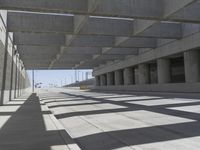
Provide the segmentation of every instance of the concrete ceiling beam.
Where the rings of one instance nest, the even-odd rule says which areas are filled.
[[[142,48],[156,48],[157,44],[157,40],[153,38],[143,38],[135,37],[129,38],[125,40],[121,40],[125,38],[123,37],[117,37],[115,40],[115,45],[117,45],[119,47],[127,47]]]
[[[53,13],[51,12],[58,13],[71,13],[75,11],[78,13],[79,12],[86,12],[88,8],[87,1],[88,0],[60,0],[62,1],[54,0],[16,0],[0,0],[0,8],[2,9],[17,10],[21,10],[39,12],[46,12]]]
[[[198,13],[199,7],[191,5],[198,0],[147,0],[149,1],[143,0],[128,0],[124,1],[118,0],[101,0],[100,4],[96,5],[96,0],[67,0],[63,1],[51,0],[33,0],[35,1],[29,0],[0,0],[0,8],[3,9],[13,10],[28,11],[36,12],[55,13],[66,13],[82,15],[105,16],[114,17],[124,17],[137,19],[160,20],[174,20],[184,22],[190,21],[199,22],[200,20],[198,17]],[[165,17],[170,15],[173,13],[175,14],[176,12],[184,7],[188,7],[186,14],[193,14],[194,16],[192,18],[186,15],[183,15],[183,12],[180,12],[181,15],[177,15],[166,18]]]
[[[97,47],[62,47],[65,49],[63,55],[78,54],[86,54],[84,55],[91,54],[95,54],[103,52],[102,51],[102,49]]]
[[[56,46],[65,45],[65,36],[64,34],[60,34],[44,33],[27,33],[19,32],[15,32],[14,34],[14,38],[13,41],[15,45],[27,45],[44,46]]]
[[[89,36],[77,35],[75,39],[71,42],[69,46],[76,46],[85,47],[83,46],[88,47],[110,47],[114,46],[114,38],[111,36]],[[68,43],[68,36],[66,39]],[[70,39],[70,36],[69,37]]]
[[[107,48],[103,48],[103,49],[102,53],[105,54],[111,54],[109,55],[113,54],[128,55],[137,55],[138,53],[138,49],[136,48],[112,48],[108,50],[110,51],[107,51]]]
[[[122,36],[132,36],[133,30],[133,20],[118,19],[110,18],[104,18],[90,17],[86,23],[82,28],[79,34],[88,35],[105,35]]]
[[[7,18],[8,24],[8,31],[11,32],[35,32],[42,33],[40,32],[55,33],[72,33],[74,28],[73,20],[73,16],[59,15],[55,15],[39,14],[31,13],[13,12],[8,12],[8,20]]]

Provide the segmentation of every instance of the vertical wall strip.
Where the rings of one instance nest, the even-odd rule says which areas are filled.
[[[6,28],[6,35],[5,44],[4,59],[3,70],[2,74],[3,72],[2,78],[1,93],[0,101],[0,105],[3,105],[4,101],[4,94],[5,90],[6,78],[7,64],[8,49],[8,32]]]

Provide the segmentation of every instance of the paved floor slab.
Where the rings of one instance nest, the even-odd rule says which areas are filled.
[[[48,108],[43,103],[39,101],[39,97],[36,96],[36,94],[28,94],[21,97],[10,102],[4,106],[0,106],[0,150],[70,150],[70,145],[75,143],[67,143],[65,137],[61,135],[64,133],[67,131],[57,126],[59,125],[52,119],[52,114]]]
[[[132,94],[126,94],[108,93],[83,91],[68,89],[53,89],[46,92],[41,92],[40,96],[44,103],[46,103],[71,136],[79,145],[84,150],[103,150],[118,149],[151,150],[199,150],[200,146],[200,126],[199,105],[200,99],[171,97],[167,96],[151,96]],[[57,97],[50,100],[48,100],[48,97]]]

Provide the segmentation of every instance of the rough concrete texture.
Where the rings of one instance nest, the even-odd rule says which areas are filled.
[[[2,42],[1,41],[0,39],[0,85],[2,85],[2,77],[3,67],[3,63],[4,61],[3,62],[4,58],[4,52],[5,48]],[[0,88],[1,88],[1,87],[0,86]]]
[[[16,99],[4,106],[0,106],[0,149],[3,150],[79,150],[79,148],[68,135],[65,130],[62,126],[55,118],[45,104],[39,101],[39,97],[36,96],[36,94],[27,94],[20,97],[20,98]]]
[[[187,37],[199,32],[199,24],[193,24],[200,22],[198,12],[200,7],[197,0],[186,0],[182,1],[178,0],[129,0],[125,1],[113,0],[74,0],[62,1],[50,0],[32,1],[21,0],[20,3],[17,1],[10,1],[0,0],[0,9],[21,10],[24,12],[8,12],[8,32],[14,32],[14,43],[20,47],[20,54],[23,56],[27,69],[31,69],[35,68],[40,69],[69,69],[74,68],[85,69],[97,67],[95,70],[95,75],[99,75],[114,71],[135,65],[134,60],[137,64],[147,60],[144,58],[140,60],[140,54],[147,53],[153,49],[157,50],[156,54],[148,56],[149,61],[158,57],[164,57],[169,54],[163,52],[165,48],[160,48],[166,44],[171,53],[175,53],[186,51],[186,49],[181,48],[179,40],[184,38],[188,46],[187,50],[198,47],[193,41],[189,41]],[[131,57],[135,56],[133,60],[116,65],[115,60],[124,60],[127,56]],[[69,49],[78,48],[78,51],[72,53],[68,53]],[[113,62],[112,68],[109,67],[108,62]],[[45,46],[45,52],[40,50]],[[105,65],[105,68],[101,69],[101,65]],[[95,53],[93,50],[88,51],[87,49],[95,49]],[[26,50],[32,51],[31,55]],[[99,47],[101,51],[96,51]],[[24,10],[31,12],[29,13],[25,12]],[[171,50],[176,48],[177,51]],[[73,57],[73,61],[70,59]],[[170,44],[174,42],[175,44]]]
[[[45,103],[64,126],[67,131],[83,150],[101,150],[120,149],[127,150],[131,149],[142,150],[188,150],[199,150],[200,145],[199,114],[200,105],[199,95],[189,94],[187,96],[189,98],[180,98],[185,96],[184,94],[171,94],[149,95],[142,93],[129,94],[96,92],[83,91],[68,89],[47,89],[49,90],[39,92],[41,99]]]
[[[168,93],[169,92],[174,93],[172,92],[179,93],[184,93],[182,92],[189,93],[193,93],[195,94],[200,92],[200,87],[199,89],[200,83],[171,83],[169,84],[149,84],[139,85],[135,85],[123,86],[125,85],[119,86],[98,86],[94,87],[94,89],[98,90],[106,90],[110,91],[114,90],[118,91],[122,91],[127,92],[125,91],[146,92],[164,92]]]

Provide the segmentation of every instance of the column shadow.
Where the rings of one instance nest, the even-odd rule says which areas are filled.
[[[31,94],[33,95],[29,96],[27,100],[23,100],[25,101],[20,107],[16,110],[11,109],[16,105],[10,104],[9,103],[5,106],[4,106],[0,107],[0,118],[6,122],[1,126],[0,131],[0,149],[3,150],[52,150],[53,147],[66,145],[69,144],[74,144],[72,143],[67,143],[61,138],[60,134],[61,132],[65,134],[67,134],[65,130],[47,130],[47,125],[44,120],[44,115],[47,115],[52,113],[49,111],[42,111],[41,109],[41,105],[39,101],[39,97],[36,96],[36,94]],[[6,112],[5,112],[1,109],[4,108],[2,107],[7,108]]]

